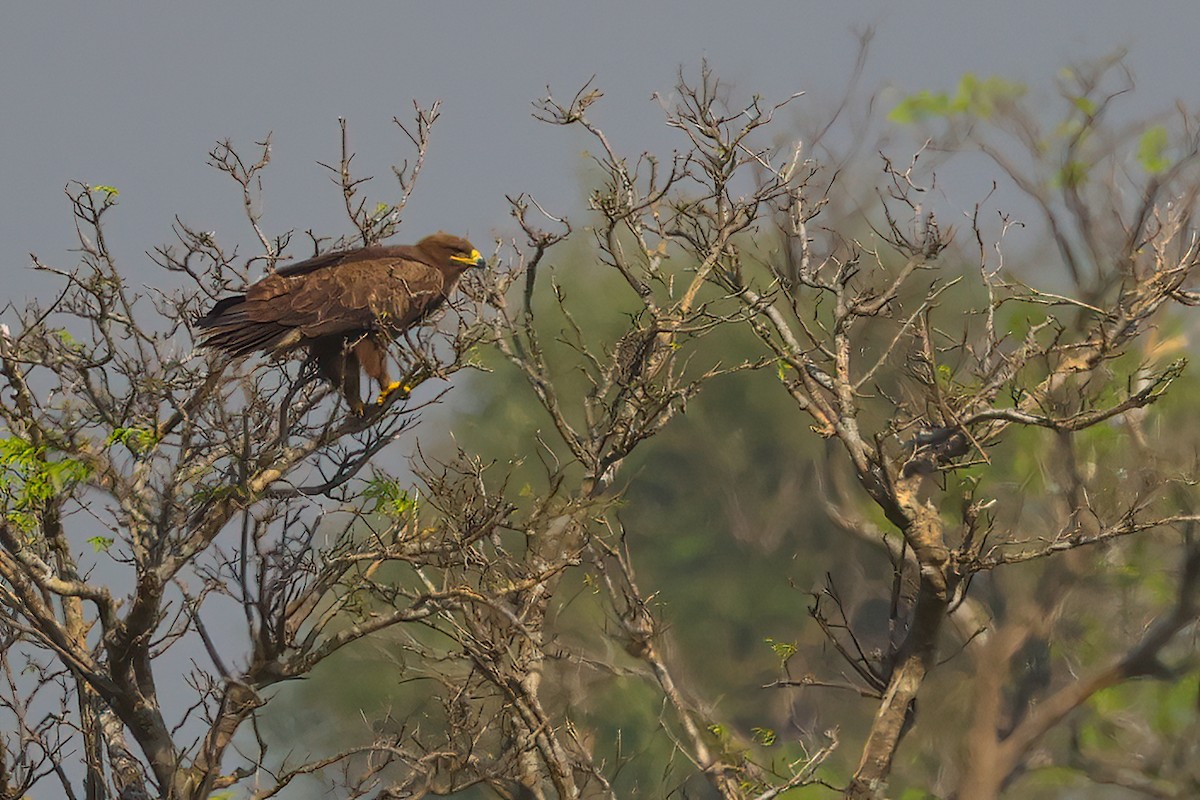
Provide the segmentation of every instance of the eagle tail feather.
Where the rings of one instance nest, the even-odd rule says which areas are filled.
[[[206,332],[202,335],[201,346],[215,348],[226,352],[235,357],[245,356],[257,351],[271,351],[290,343],[286,341],[295,333],[294,329],[276,322],[252,320],[245,309],[245,294],[221,299],[207,314],[197,320],[196,326]]]

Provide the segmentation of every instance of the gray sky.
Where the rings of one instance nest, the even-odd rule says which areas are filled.
[[[1200,107],[1193,36],[1200,25],[1200,5],[1185,1],[1142,4],[1104,0],[978,2],[641,2],[618,0],[592,3],[401,2],[10,3],[0,11],[0,277],[0,301],[20,298],[47,285],[27,274],[28,251],[59,265],[71,264],[72,227],[62,188],[71,179],[116,186],[122,194],[109,234],[134,282],[156,281],[143,251],[168,240],[174,214],[229,243],[250,243],[233,183],[205,165],[206,153],[219,138],[245,145],[273,130],[274,158],[266,179],[266,224],[271,233],[310,228],[335,236],[348,232],[337,192],[316,162],[337,159],[337,116],[348,117],[360,174],[376,174],[372,198],[393,197],[388,164],[408,153],[391,117],[408,115],[411,100],[444,102],[429,161],[398,241],[413,240],[440,227],[469,234],[479,242],[512,229],[503,195],[529,191],[555,209],[578,210],[583,139],[533,121],[529,104],[550,86],[567,97],[593,74],[606,97],[594,113],[625,152],[668,151],[674,142],[650,93],[670,90],[678,66],[693,70],[705,56],[723,79],[772,99],[805,90],[814,113],[843,86],[856,56],[855,28],[877,27],[864,87],[952,89],[961,73],[998,74],[1048,89],[1060,66],[1125,47],[1138,84],[1137,97],[1121,107],[1130,114],[1169,109],[1176,99]]]

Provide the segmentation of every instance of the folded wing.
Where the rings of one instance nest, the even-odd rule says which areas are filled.
[[[284,351],[330,337],[345,340],[376,333],[395,335],[414,324],[444,301],[444,278],[439,269],[405,257],[404,253],[373,253],[366,249],[349,258],[342,254],[324,256],[269,275],[248,288],[245,294],[222,299],[197,324],[204,332],[202,345],[219,348],[239,357],[254,351]]]

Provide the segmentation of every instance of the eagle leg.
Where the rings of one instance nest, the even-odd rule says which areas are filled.
[[[317,362],[318,372],[332,384],[343,396],[354,413],[363,414],[364,404],[361,398],[360,381],[360,364],[354,348],[348,346],[342,340],[333,340],[312,345],[311,350]]]
[[[367,336],[354,344],[354,350],[358,360],[361,364],[365,373],[377,383],[381,392],[375,403],[381,405],[392,392],[403,387],[400,382],[391,380],[388,369],[385,346],[376,337]]]

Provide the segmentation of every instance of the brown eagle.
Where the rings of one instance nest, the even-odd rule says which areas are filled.
[[[365,408],[360,393],[360,368],[380,385],[379,403],[401,385],[390,380],[386,360],[386,343],[425,318],[446,301],[465,269],[485,265],[479,251],[467,240],[440,231],[410,246],[379,246],[329,253],[277,270],[248,287],[245,293],[221,299],[196,324],[203,331],[200,346],[220,349],[236,357],[258,351],[279,354],[306,347],[320,374],[331,382],[358,414]]]

